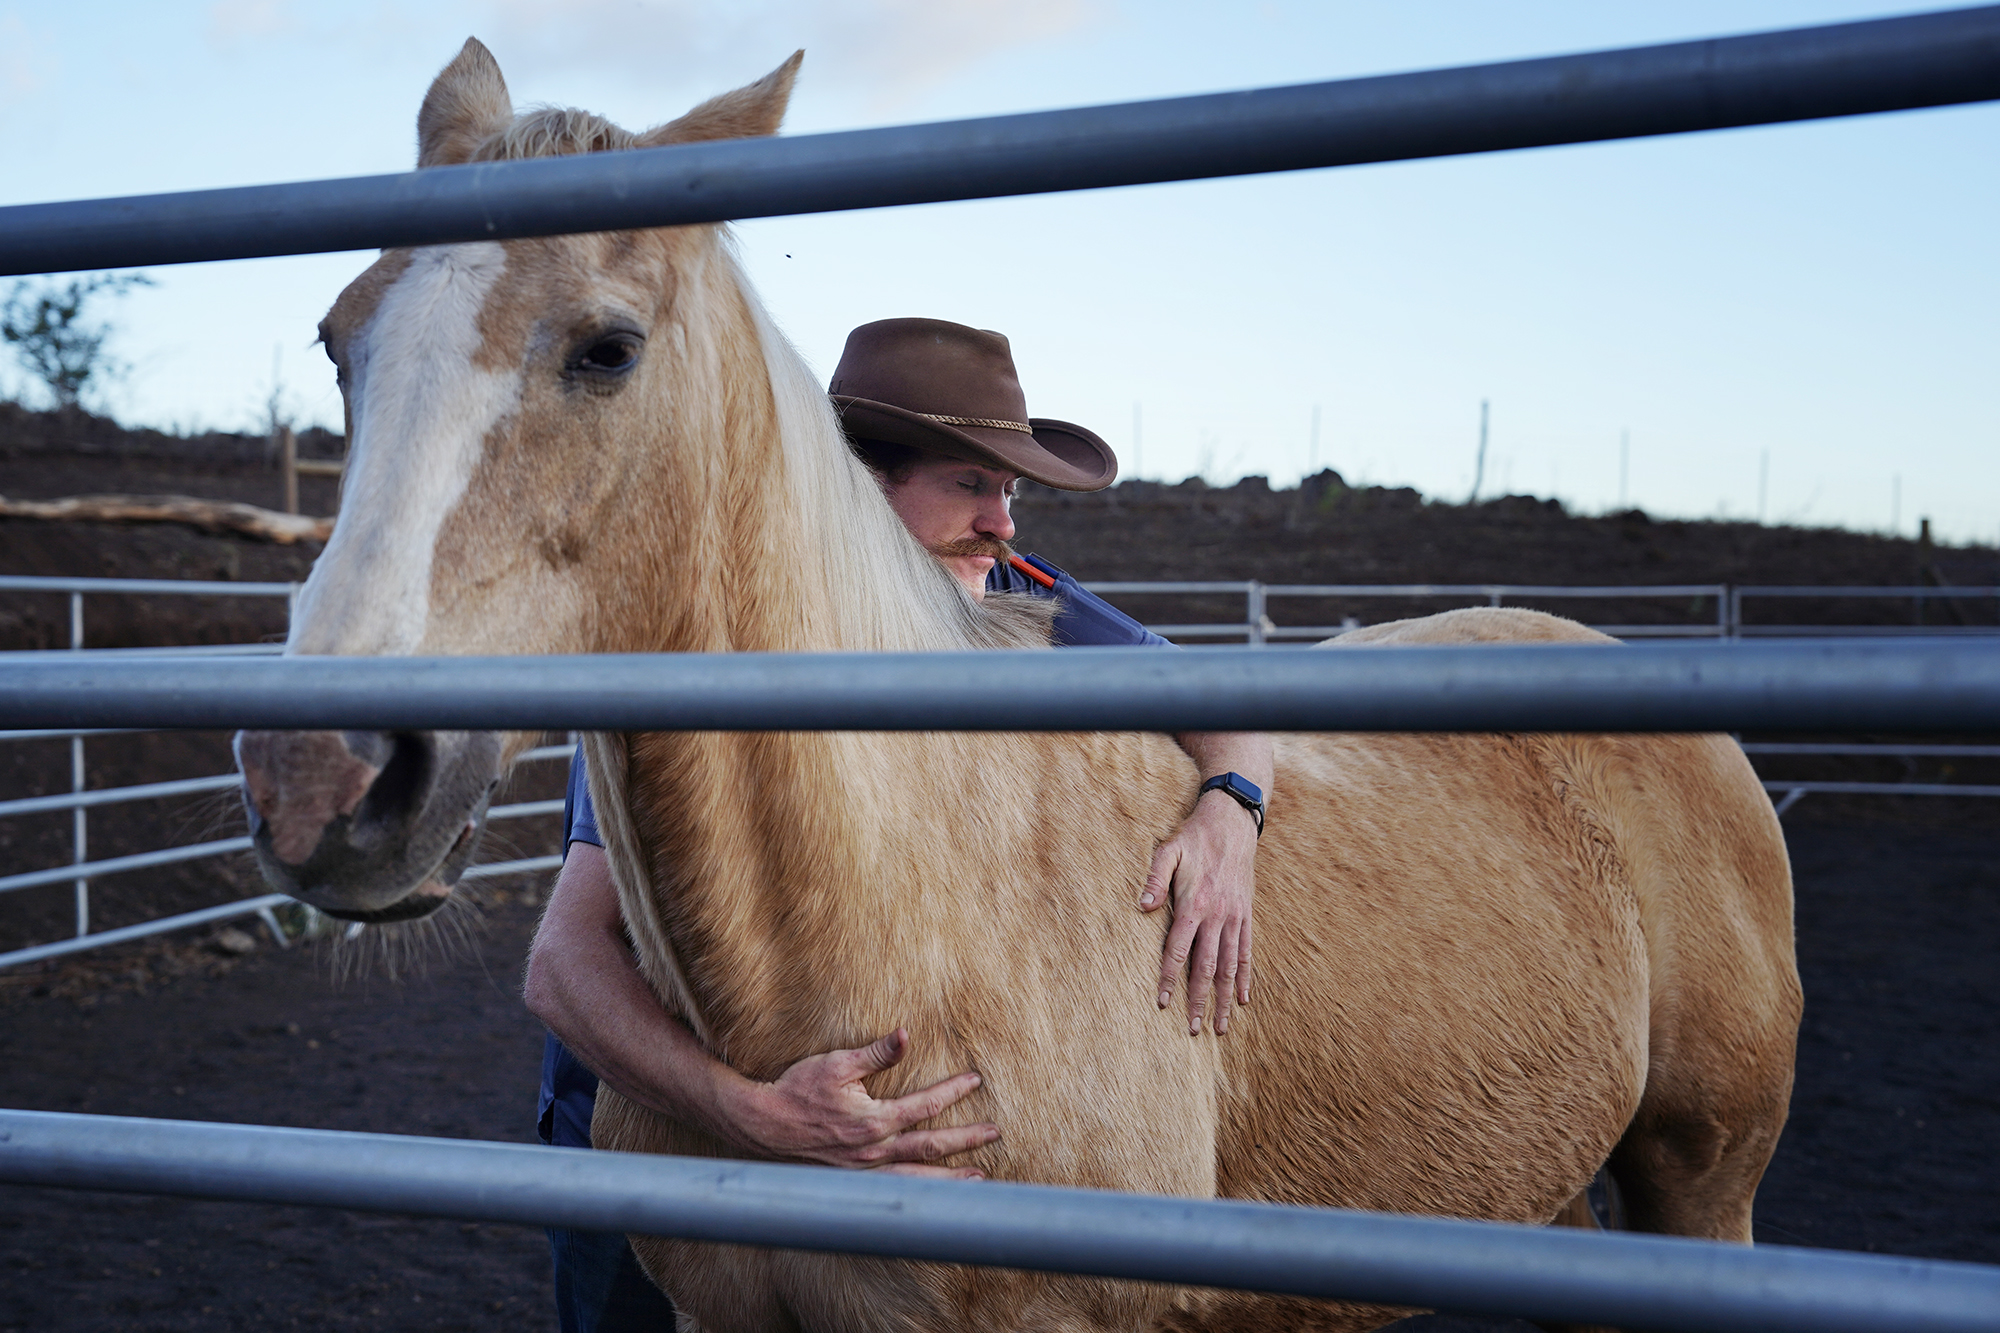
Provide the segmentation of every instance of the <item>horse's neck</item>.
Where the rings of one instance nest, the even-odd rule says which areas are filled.
[[[807,923],[823,945],[878,909],[855,895],[888,888],[881,872],[944,811],[911,805],[926,798],[952,805],[978,799],[985,784],[974,746],[963,737],[790,733],[735,735],[688,733],[632,737],[628,752],[593,749],[594,765],[622,767],[630,786],[600,797],[629,809],[629,828],[605,828],[629,922],[651,981],[708,1038],[722,1037],[781,984],[786,961],[813,944],[794,936]],[[824,395],[802,362],[747,297],[737,322],[689,339],[708,358],[734,353],[723,377],[735,385],[706,424],[718,434],[698,442],[716,486],[676,497],[678,568],[633,573],[652,580],[661,604],[643,622],[650,641],[619,640],[626,651],[917,651],[1046,643],[1046,608],[974,605],[894,517],[873,478],[847,451]],[[718,1033],[702,1020],[706,1010],[722,1010]],[[718,993],[712,980],[727,976],[731,994]],[[769,385],[769,394],[742,391],[745,383]]]

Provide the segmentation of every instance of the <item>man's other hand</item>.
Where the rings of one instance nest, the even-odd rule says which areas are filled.
[[[1187,976],[1189,1032],[1197,1035],[1212,995],[1214,1002],[1214,1026],[1218,1035],[1227,1033],[1232,1002],[1247,1006],[1251,999],[1252,907],[1257,829],[1253,816],[1224,792],[1206,792],[1176,834],[1156,850],[1138,903],[1142,911],[1152,912],[1172,901],[1174,918],[1163,951],[1158,991],[1158,1006],[1167,1007],[1178,979]]]
[[[980,1075],[970,1070],[893,1100],[872,1098],[863,1081],[900,1063],[909,1049],[909,1035],[901,1028],[863,1048],[828,1052],[797,1061],[771,1083],[750,1083],[738,1094],[742,1102],[730,1110],[729,1119],[748,1145],[771,1157],[836,1166],[951,1179],[980,1179],[984,1174],[974,1168],[937,1165],[944,1160],[997,1141],[1001,1133],[991,1122],[928,1130],[915,1128],[963,1099],[980,1085]]]

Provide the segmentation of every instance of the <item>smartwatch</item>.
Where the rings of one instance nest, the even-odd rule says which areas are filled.
[[[1228,772],[1207,779],[1200,787],[1197,798],[1211,790],[1220,790],[1238,803],[1252,815],[1256,823],[1259,839],[1263,831],[1265,820],[1265,808],[1262,790],[1235,772]]]

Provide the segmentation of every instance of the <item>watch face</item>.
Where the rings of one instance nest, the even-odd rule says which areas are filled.
[[[1226,784],[1233,793],[1258,803],[1262,804],[1262,794],[1261,790],[1238,775],[1230,772],[1226,777]]]
[[[1204,786],[1204,790],[1212,788],[1221,789],[1240,801],[1246,801],[1262,805],[1262,791],[1233,771],[1211,779]]]

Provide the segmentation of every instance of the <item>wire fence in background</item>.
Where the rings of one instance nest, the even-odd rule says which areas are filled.
[[[275,911],[293,901],[284,895],[265,894],[107,930],[91,930],[90,886],[93,879],[249,852],[249,837],[226,838],[92,861],[89,857],[89,811],[135,802],[235,790],[241,779],[233,773],[86,791],[86,742],[93,736],[141,734],[145,728],[0,730],[0,741],[68,740],[71,791],[67,794],[0,801],[0,819],[69,811],[71,818],[72,861],[69,865],[0,875],[0,894],[69,881],[74,897],[75,927],[71,938],[0,953],[0,969],[184,929],[256,915],[282,948],[291,942]],[[87,649],[86,596],[282,598],[288,619],[301,583],[63,577],[0,575],[0,594],[55,594],[67,598],[69,648],[0,654],[0,660],[58,652],[174,657],[274,656],[283,652],[282,642],[205,645],[171,645],[116,649]],[[468,866],[464,878],[475,879],[550,870],[561,865],[557,854]],[[504,805],[488,810],[488,821],[504,821],[561,811],[561,800]],[[574,745],[540,747],[521,755],[516,764],[570,757]]]
[[[1940,626],[1744,624],[1745,599],[1905,599],[1916,609],[1943,596],[1994,600],[2000,589],[1696,584],[1612,586],[1505,584],[1270,584],[1255,580],[1166,582],[1098,581],[1084,586],[1113,599],[1240,595],[1246,608],[1242,621],[1149,625],[1154,631],[1175,639],[1236,639],[1254,646],[1303,645],[1359,628],[1358,617],[1337,625],[1277,624],[1270,615],[1273,598],[1291,605],[1307,600],[1446,601],[1498,607],[1523,602],[1661,602],[1682,610],[1712,608],[1707,620],[1595,627],[1622,638],[1717,640],[1939,632]],[[103,931],[91,928],[90,885],[94,879],[247,852],[248,837],[227,838],[92,861],[89,857],[89,813],[132,802],[231,791],[240,781],[233,773],[86,791],[86,741],[92,736],[135,734],[136,728],[0,730],[0,742],[61,739],[69,741],[70,793],[0,801],[0,820],[69,812],[73,855],[69,865],[0,874],[0,894],[68,882],[75,902],[75,932],[67,939],[0,953],[0,968],[245,916],[258,916],[281,944],[289,940],[274,911],[290,901],[281,895],[262,895]],[[70,649],[0,654],[1,661],[77,652],[95,661],[107,657],[268,656],[282,651],[279,642],[86,650],[86,596],[251,597],[295,602],[300,584],[0,576],[0,594],[54,594],[67,597]],[[1781,814],[1810,794],[1979,797],[2000,796],[2000,784],[1918,782],[1910,773],[1896,782],[1764,778]],[[1962,745],[1784,744],[1751,742],[1744,747],[1750,755],[1962,760],[2000,758],[2000,748]],[[469,880],[559,868],[559,853],[475,865],[465,872]],[[502,805],[487,812],[492,822],[560,812],[557,800]],[[568,758],[573,746],[532,749],[520,763]],[[1959,628],[1963,632],[2000,634],[2000,627]]]

